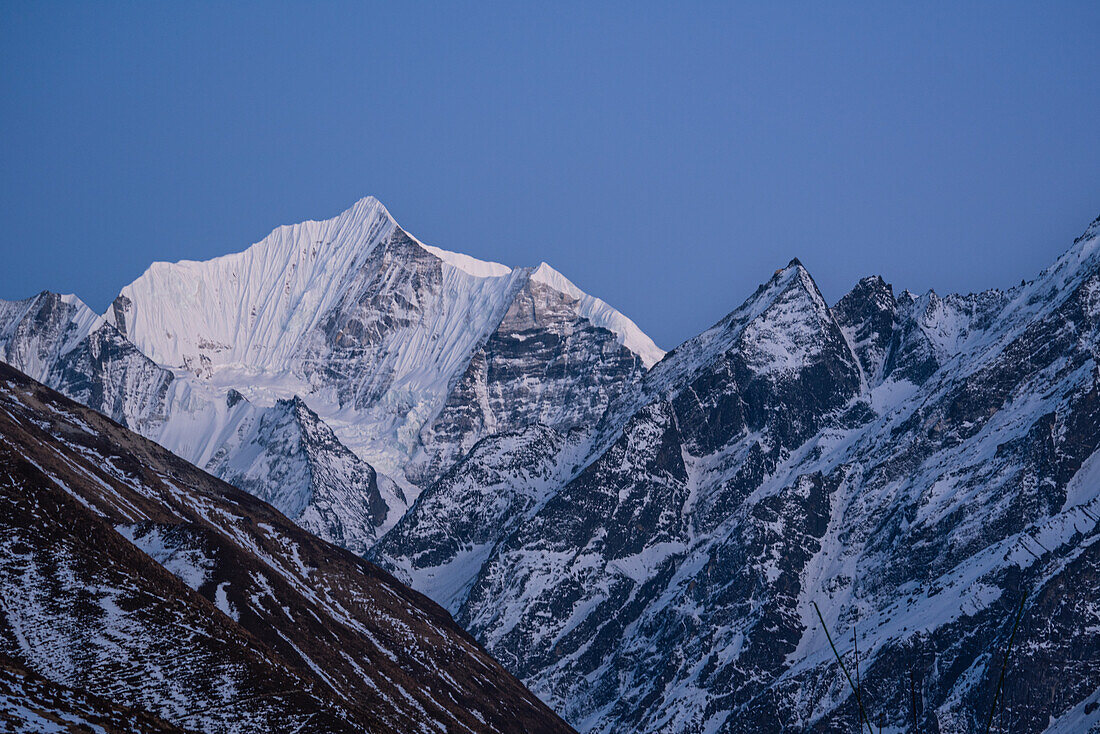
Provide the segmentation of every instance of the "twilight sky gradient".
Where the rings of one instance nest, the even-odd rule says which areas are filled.
[[[57,3],[3,2],[0,13],[0,298],[23,298],[45,288],[78,294],[99,311],[153,260],[204,259],[244,248],[280,224],[333,216],[367,193],[378,196],[407,230],[426,242],[515,266],[545,261],[628,315],[667,349],[719,319],[793,256],[799,256],[832,302],[864,274],[880,273],[899,290],[968,291],[1013,284],[1047,266],[1100,211],[1100,3],[832,3],[570,4],[279,4]]]

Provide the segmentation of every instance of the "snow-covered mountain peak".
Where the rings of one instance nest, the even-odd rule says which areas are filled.
[[[858,361],[814,280],[798,260],[794,259],[785,267],[779,269],[746,300],[712,327],[679,345],[649,372],[638,387],[622,394],[613,402],[601,420],[593,446],[594,452],[605,450],[618,435],[630,417],[662,396],[679,394],[698,380],[705,382],[715,379],[714,375],[740,371],[742,379],[771,383],[789,382],[825,361],[833,364],[841,382],[848,383],[854,373],[858,382]]]
[[[34,296],[16,301],[0,301],[0,333],[12,327],[19,316],[40,308],[61,308],[69,313],[73,321],[93,329],[98,316],[76,294],[60,294],[45,289]]]
[[[838,301],[833,308],[834,312],[845,314],[845,318],[849,320],[861,316],[866,317],[888,313],[894,314],[898,307],[898,301],[894,294],[892,285],[888,283],[880,276],[876,275],[861,278],[855,286]]]
[[[359,200],[336,216],[322,220],[306,220],[296,223],[277,226],[267,236],[242,251],[220,256],[204,261],[186,259],[175,262],[156,261],[150,264],[146,271],[166,271],[182,267],[200,267],[222,261],[239,263],[247,253],[273,258],[288,249],[287,244],[297,244],[309,250],[311,258],[321,258],[337,249],[372,247],[380,239],[369,235],[381,228],[391,229],[396,226],[396,222],[382,203],[370,195]]]
[[[883,279],[882,275],[872,275],[861,278],[858,282],[856,288],[861,288],[870,291],[888,291],[892,294],[892,286]]]
[[[797,259],[793,259],[786,267],[776,270],[771,279],[762,285],[741,305],[708,330],[681,345],[676,351],[694,353],[693,362],[708,361],[731,348],[749,332],[749,341],[755,341],[757,336],[764,340],[765,335],[755,333],[762,328],[772,332],[781,327],[785,330],[792,329],[796,320],[830,320],[829,309],[814,280]]]
[[[390,237],[398,227],[383,206],[373,198],[365,198],[333,219],[282,226],[244,251],[200,262],[154,263],[139,278],[122,290],[106,317],[142,351],[160,364],[197,372],[222,364],[235,364],[279,371],[299,339],[344,294],[342,286],[378,245]]]
[[[79,309],[91,312],[91,310],[75,293],[69,293],[67,294],[58,294],[58,297],[61,302],[71,305]],[[42,291],[43,294],[49,293],[49,291]]]
[[[825,332],[835,327],[828,306],[807,270],[794,260],[777,278],[777,287],[772,298],[761,301],[762,311],[754,314],[744,326],[739,338],[739,347],[749,367],[759,374],[789,372],[797,370],[819,351],[825,340]]]
[[[361,298],[365,279],[390,276],[366,271],[395,258],[408,263],[418,258],[412,250],[392,240],[398,233],[448,270],[456,271],[455,277],[444,275],[445,291],[468,292],[494,290],[504,299],[517,287],[510,281],[525,274],[499,263],[485,261],[425,244],[402,230],[377,198],[367,196],[333,219],[281,226],[246,250],[206,261],[154,262],[142,276],[124,288],[105,317],[156,362],[207,377],[223,365],[279,374],[293,368],[289,362],[301,340],[335,309]],[[530,277],[578,300],[581,313],[596,325],[610,330],[649,367],[665,354],[630,320],[600,300],[586,294],[544,262]],[[392,245],[386,256],[372,256],[379,245]],[[477,281],[496,280],[499,286],[466,281],[472,277]]]
[[[0,306],[0,357],[162,444],[179,455],[268,498],[304,526],[360,553],[398,518],[418,492],[485,435],[543,425],[565,432],[597,422],[611,400],[630,387],[665,354],[631,321],[548,266],[511,268],[424,244],[402,229],[376,199],[368,196],[332,219],[281,226],[247,250],[201,262],[156,263],[120,293],[106,317],[99,317],[74,299],[51,295]]]
[[[543,261],[534,269],[530,279],[550,285],[561,292],[566,293],[575,297],[580,292],[578,288],[562,274],[547,263]]]
[[[201,262],[156,263],[121,292],[105,318],[143,354],[172,373],[180,385],[173,393],[184,409],[169,408],[175,415],[205,416],[205,405],[225,406],[229,389],[235,389],[258,408],[273,407],[276,401],[300,395],[351,451],[383,472],[400,479],[410,458],[421,450],[421,430],[435,420],[459,380],[509,314],[535,316],[534,329],[549,329],[544,358],[573,366],[586,350],[627,370],[632,355],[615,355],[594,343],[615,340],[637,358],[639,372],[655,364],[664,354],[634,323],[599,299],[587,295],[551,268],[513,268],[424,244],[401,228],[379,201],[368,196],[334,218],[279,227],[244,251]],[[209,456],[204,441],[162,437],[172,449],[198,460]],[[535,381],[545,382],[545,363],[525,362]],[[585,348],[584,323],[606,333]],[[563,373],[560,379],[578,384],[589,378]]]

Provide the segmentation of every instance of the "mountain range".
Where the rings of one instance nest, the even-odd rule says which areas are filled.
[[[368,197],[334,219],[283,227],[243,252],[200,263],[154,264],[99,316],[74,297],[45,292],[25,301],[0,302],[0,359],[271,505],[311,533],[378,564],[441,605],[499,662],[580,732],[848,731],[859,708],[815,610],[853,667],[857,645],[862,701],[885,731],[983,731],[1010,638],[1014,646],[993,731],[1072,731],[1100,728],[1100,597],[1097,592],[1100,418],[1100,218],[1047,270],[1013,288],[966,295],[912,294],[869,276],[831,306],[801,263],[792,260],[717,324],[666,354],[624,316],[547,266],[511,268],[424,245],[400,228],[377,201]]]

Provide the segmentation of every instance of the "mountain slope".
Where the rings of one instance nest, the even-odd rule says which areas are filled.
[[[702,732],[849,731],[855,706],[812,608],[818,602],[836,641],[859,639],[866,704],[895,730],[909,726],[913,675],[921,730],[970,733],[982,729],[1017,604],[1027,595],[999,731],[1083,730],[1100,726],[1100,640],[1096,632],[1100,485],[1095,464],[1100,441],[1100,243],[1100,219],[1049,270],[1017,289],[960,296],[895,294],[881,278],[866,279],[830,309],[803,267],[795,260],[716,326],[680,346],[611,403],[592,439],[589,455],[507,524],[488,514],[496,534],[456,606],[457,618],[515,673],[582,731]],[[453,535],[455,547],[485,531],[465,525],[490,505],[477,481],[493,488],[505,458],[475,451],[466,460],[461,497],[473,504],[458,515],[431,512],[447,524],[424,538]],[[445,566],[408,530],[379,544],[387,563],[427,589]],[[448,492],[446,481],[423,497]],[[536,486],[520,475],[514,486]]]
[[[207,471],[271,504],[305,529],[328,541],[361,555],[373,545],[378,536],[396,522],[407,503],[399,486],[392,480],[378,473],[339,442],[328,427],[296,396],[289,400],[280,400],[271,408],[247,412],[236,427],[235,433],[224,442],[205,467]],[[230,392],[228,401],[246,401],[239,393]]]
[[[369,557],[395,574],[398,578],[433,598],[454,614],[462,606],[481,569],[494,547],[530,513],[548,499],[567,477],[577,453],[583,449],[583,431],[578,430],[565,434],[538,424],[519,432],[497,434],[481,440],[471,451],[426,490],[398,523],[372,548]]]
[[[182,730],[144,712],[126,708],[94,695],[57,685],[31,672],[0,654],[0,724],[5,732],[12,734],[41,734],[45,732],[62,732],[75,734],[92,731],[107,734],[157,734],[178,733]]]
[[[0,652],[53,683],[106,697],[188,729],[208,731],[411,731],[569,731],[554,715],[492,660],[438,607],[369,564],[306,533],[263,502],[208,475],[96,413],[66,399],[8,367],[0,366],[0,451],[5,469],[0,486],[0,582],[4,591],[0,617]]]

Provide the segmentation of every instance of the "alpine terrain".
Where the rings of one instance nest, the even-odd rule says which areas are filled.
[[[155,263],[99,316],[74,297],[49,293],[0,304],[0,359],[268,503],[308,531],[373,561],[441,605],[499,662],[580,732],[700,733],[854,730],[860,706],[834,656],[815,605],[851,673],[858,669],[862,706],[882,731],[979,732],[985,730],[1011,638],[1012,649],[991,731],[1100,732],[1100,218],[1049,269],[1011,289],[964,295],[913,294],[870,276],[830,306],[805,267],[793,259],[717,324],[666,354],[624,316],[547,266],[511,268],[424,245],[399,227],[377,201],[368,197],[334,219],[283,227],[243,252],[205,262]],[[147,537],[143,524],[111,519],[132,544]],[[327,656],[314,673],[332,677]],[[46,675],[54,683],[74,687],[73,679]]]
[[[701,732],[852,731],[859,727],[857,702],[830,649],[815,603],[853,671],[857,642],[863,702],[876,727],[958,733],[984,731],[1018,609],[1023,609],[993,731],[1100,731],[1100,392],[1100,224],[1098,219],[1050,269],[1012,289],[964,296],[898,293],[879,277],[866,278],[831,308],[802,264],[794,260],[715,326],[677,348],[610,403],[598,424],[583,440],[545,427],[486,438],[432,486],[375,548],[375,558],[443,604],[498,658],[582,732]]]
[[[0,302],[0,359],[157,442],[183,458],[254,493],[322,537],[361,554],[396,523],[420,491],[484,436],[541,425],[564,431],[596,422],[613,399],[636,382],[664,353],[627,318],[577,287],[547,265],[516,269],[423,245],[401,229],[378,201],[367,197],[334,219],[282,227],[243,252],[206,262],[156,263],[122,291],[104,316],[97,316],[75,297],[44,292],[24,301]]]

